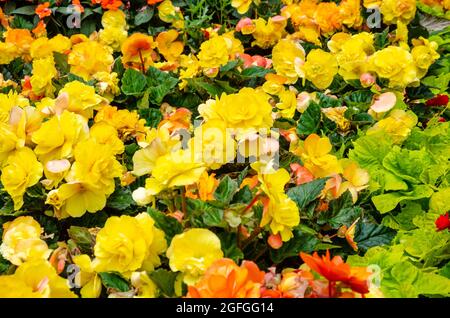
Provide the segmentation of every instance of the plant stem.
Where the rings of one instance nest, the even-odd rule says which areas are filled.
[[[142,73],[145,73],[145,65],[143,57],[140,48],[138,51],[141,63],[141,67]]]

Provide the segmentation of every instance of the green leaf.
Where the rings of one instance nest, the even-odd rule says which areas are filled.
[[[118,186],[113,193],[107,200],[107,202],[106,206],[120,211],[124,210],[128,208],[132,205],[134,204],[134,200],[133,200],[131,191],[129,188],[125,187]]]
[[[236,181],[231,179],[227,174],[220,182],[214,194],[215,199],[221,202],[228,204],[230,203],[232,199],[238,188],[238,185]]]
[[[239,58],[234,60],[230,61],[226,64],[220,67],[220,72],[223,73],[227,72],[235,68],[240,62]]]
[[[316,246],[322,242],[314,235],[306,232],[298,228],[293,229],[294,237],[289,240],[290,241],[285,242],[281,248],[277,250],[270,249],[270,256],[273,262],[277,264],[290,257],[298,257],[299,253],[302,252],[310,253],[316,250]]]
[[[329,96],[319,92],[317,92],[316,95],[318,97],[319,101],[318,103],[321,109],[322,108],[337,107],[342,106],[342,102],[340,99]]]
[[[144,118],[146,121],[146,125],[153,128],[157,127],[161,120],[162,120],[163,116],[160,110],[158,109],[151,108],[147,108],[145,109],[139,109],[138,112],[141,118]]]
[[[386,245],[390,243],[396,234],[395,231],[385,226],[372,223],[358,222],[355,232],[354,240],[357,244],[358,248],[362,250],[366,250],[373,246],[377,246]]]
[[[33,23],[30,22],[20,15],[16,15],[13,20],[11,24],[12,29],[13,28],[20,29],[25,29],[32,30],[34,27]]]
[[[136,96],[140,95],[144,92],[146,85],[146,77],[140,72],[136,70],[132,69],[127,69],[124,73],[122,80],[121,79],[122,84],[121,88],[123,93],[127,95],[132,95]]]
[[[323,189],[328,178],[323,178],[321,179],[317,179],[307,183],[302,184],[298,186],[292,188],[287,191],[287,194],[298,206],[301,209],[305,208],[306,206],[317,198]]]
[[[401,208],[401,212],[396,215],[389,215],[385,216],[382,220],[382,224],[396,230],[411,230],[417,227],[414,225],[413,220],[416,216],[422,215],[424,212],[422,209],[420,204],[411,201],[407,201],[404,207]]]
[[[138,26],[145,23],[149,22],[152,18],[154,14],[154,12],[153,7],[149,6],[148,6],[143,10],[141,11],[135,16],[134,23],[137,27]]]
[[[244,257],[242,250],[237,247],[236,242],[236,233],[223,232],[218,234],[219,239],[220,237],[221,243],[221,248],[224,254],[224,257],[227,258],[233,259],[236,263],[239,263]]]
[[[65,54],[54,52],[53,55],[54,55],[54,59],[56,66],[62,74],[66,74],[70,72],[70,67],[68,63],[68,56]]]
[[[442,214],[443,214],[448,211],[450,199],[450,187],[440,189],[431,196],[429,204],[430,210],[431,211],[435,213]]]
[[[223,210],[213,207],[208,206],[208,207],[204,212],[202,216],[203,223],[207,226],[210,227],[223,227],[226,225],[225,224],[223,220],[224,214]]]
[[[386,27],[383,31],[383,32],[375,34],[374,43],[375,48],[376,50],[380,50],[387,46],[389,42],[388,39],[389,31],[389,27]]]
[[[404,180],[414,184],[418,184],[421,183],[420,177],[425,170],[431,165],[432,161],[429,155],[425,149],[418,150],[414,150],[402,149],[398,146],[394,146],[394,147],[386,156],[383,160],[383,166],[389,171],[393,173]]]
[[[164,213],[159,211],[152,208],[148,208],[147,213],[154,219],[156,227],[162,230],[165,234],[165,236],[169,246],[174,236],[178,234],[182,233],[183,229],[181,223],[173,217],[165,215]]]
[[[418,278],[414,285],[420,295],[439,295],[443,296],[448,297],[450,296],[450,279],[446,277],[437,274],[431,273],[421,273]]]
[[[372,99],[374,94],[369,90],[360,90],[352,92],[344,97],[344,101],[347,107],[355,107],[359,110],[362,111],[366,111],[369,107],[371,105]]]
[[[35,15],[36,13],[35,12],[36,6],[32,5],[28,5],[30,6],[23,6],[16,9],[11,12],[11,14],[32,15]]]
[[[413,190],[408,192],[403,191],[393,192],[372,197],[372,201],[377,209],[380,213],[384,213],[388,212],[392,210],[401,202],[405,200],[416,200],[430,197],[433,193],[433,190],[429,186],[425,185],[418,185],[413,187]]]
[[[110,272],[100,272],[102,273],[98,273],[103,283],[103,285],[107,288],[111,288],[121,292],[124,292],[130,290],[130,288],[127,281],[118,274]]]
[[[158,269],[148,274],[152,280],[157,286],[161,291],[162,293],[168,297],[172,297],[175,296],[175,284],[178,274],[164,269]]]
[[[343,225],[350,226],[357,218],[361,216],[363,210],[359,207],[349,207],[351,208],[346,208],[339,210],[339,211],[335,216],[328,220],[328,224],[333,228],[336,229],[342,226]]]
[[[83,253],[87,253],[91,252],[95,244],[95,239],[91,233],[90,233],[88,228],[84,227],[75,226],[71,226],[68,230],[68,234],[71,239],[73,240]]]
[[[178,82],[178,79],[170,75],[169,73],[161,71],[154,67],[150,67],[147,72],[147,82],[149,95],[149,99],[151,103],[159,106],[162,102],[165,96],[170,92],[171,92]]]
[[[308,135],[316,132],[319,126],[321,118],[321,111],[320,106],[313,102],[307,107],[307,109],[301,116],[297,126],[297,133],[301,135]]]
[[[246,77],[252,78],[259,77],[265,77],[266,74],[274,72],[272,70],[257,66],[253,66],[245,69],[241,72],[241,76]]]
[[[396,264],[392,267],[391,271],[391,275],[400,283],[411,284],[415,281],[419,273],[419,270],[413,265],[409,262],[405,261]]]

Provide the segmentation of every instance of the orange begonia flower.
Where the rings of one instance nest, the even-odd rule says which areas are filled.
[[[359,267],[352,268],[350,265],[346,264],[340,256],[334,256],[331,260],[329,251],[327,249],[326,255],[321,257],[320,257],[316,251],[312,256],[302,252],[301,251],[300,256],[305,263],[313,270],[325,278],[330,282],[342,282],[347,285],[353,290],[362,294],[368,293],[369,291],[367,279],[369,275],[369,273],[366,268],[357,268]]]
[[[101,5],[103,9],[116,10],[121,6],[123,5],[122,1],[120,0],[91,0],[92,4],[101,4]]]
[[[76,7],[75,8],[79,11],[77,12],[83,13],[84,11],[84,7],[81,5],[80,0],[72,0],[72,5]]]
[[[156,47],[156,43],[154,42],[153,37],[145,34],[139,33],[134,33],[128,38],[123,42],[121,50],[123,55],[122,60],[125,67],[131,67],[139,69],[145,71],[148,67],[152,65],[156,54],[153,49]]]
[[[196,285],[188,287],[187,298],[259,298],[261,286],[264,280],[264,272],[259,270],[258,266],[254,262],[248,261],[244,261],[240,267],[231,259],[224,258],[216,261],[210,266],[201,280]]]
[[[46,3],[40,4],[36,7],[35,12],[39,17],[41,19],[42,19],[51,15],[52,13],[53,12],[49,9],[50,3],[48,2],[44,2]]]
[[[164,0],[147,0],[148,5],[153,5],[161,2]]]
[[[294,176],[294,179],[297,185],[299,185],[310,182],[314,180],[314,177],[312,173],[306,168],[297,163],[291,163],[290,167]]]

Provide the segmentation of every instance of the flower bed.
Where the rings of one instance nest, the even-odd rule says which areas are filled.
[[[450,79],[449,1],[407,0],[356,1],[276,0],[192,0],[98,0],[22,1],[0,0],[0,235],[0,297],[183,297],[202,298],[433,297],[450,296],[450,223],[448,209],[450,202],[450,141],[448,84]]]

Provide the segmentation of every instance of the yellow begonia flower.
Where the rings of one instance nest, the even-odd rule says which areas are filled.
[[[115,72],[110,73],[106,72],[99,72],[95,74],[94,73],[93,77],[97,82],[96,86],[100,95],[104,96],[109,102],[113,101],[114,97],[120,94],[120,91],[118,74]]]
[[[8,94],[4,94],[0,93],[0,122],[7,123],[9,123],[10,114],[13,107],[16,106],[23,108],[27,106],[29,106],[29,100],[21,95],[20,95],[14,90],[10,90]]]
[[[52,55],[45,58],[33,60],[33,74],[30,80],[33,92],[34,93],[39,96],[47,96],[52,97],[55,90],[52,84],[52,80],[56,77],[58,73],[56,69],[54,59]]]
[[[273,95],[277,95],[284,91],[285,89],[283,84],[287,83],[287,78],[278,74],[268,73],[265,77],[266,81],[262,86],[263,91],[269,94]]]
[[[232,162],[236,155],[236,141],[231,136],[230,132],[227,131],[225,122],[216,119],[214,120],[209,120],[194,130],[194,137],[189,140],[189,150],[191,151],[191,155],[194,162],[203,162],[213,169],[219,169],[224,163]]]
[[[227,63],[229,59],[228,48],[227,43],[224,37],[220,36],[216,36],[202,43],[200,47],[200,51],[198,55],[199,63],[201,67],[208,68],[217,68]]]
[[[29,261],[24,263],[19,266],[13,276],[24,283],[37,293],[39,297],[46,298],[75,298],[77,297],[69,288],[67,280],[57,275],[55,268],[47,261],[41,260],[36,261]]]
[[[43,123],[41,127],[37,131],[33,133],[32,140],[36,145],[34,151],[40,159],[44,163],[50,160],[68,158],[72,157],[73,149],[78,142],[87,139],[89,131],[88,129],[87,120],[82,116],[65,110],[60,116],[54,116],[49,120]]]
[[[406,111],[397,109],[393,109],[389,114],[389,116],[381,120],[367,130],[367,135],[374,134],[381,131],[389,135],[394,143],[399,144],[403,142],[409,135],[413,127],[417,124],[418,120],[417,116],[411,111]]]
[[[336,124],[341,132],[345,132],[349,130],[350,128],[351,122],[349,119],[345,118],[345,112],[349,109],[345,106],[340,106],[342,107],[336,107],[322,108],[321,110],[325,115],[325,116]]]
[[[95,93],[94,87],[85,84],[78,81],[73,81],[68,83],[60,90],[59,95],[60,97],[63,93],[67,94],[68,100],[68,104],[65,108],[69,111],[82,115],[87,118],[91,118],[93,115],[93,111],[100,108],[104,105],[107,104],[107,100]]]
[[[205,272],[210,265],[215,261],[223,257],[223,253],[221,249],[221,243],[219,239],[214,233],[207,229],[192,228],[182,233],[174,236],[166,254],[169,259],[169,265],[172,271],[179,271],[183,273],[183,279],[186,284],[191,285],[195,284]]]
[[[57,217],[68,217],[66,216],[78,217],[82,216],[86,211],[93,213],[103,209],[106,204],[106,200],[109,195],[114,192],[115,186],[114,178],[120,177],[122,173],[122,166],[115,158],[113,150],[109,144],[100,144],[93,138],[78,143],[74,150],[74,155],[75,161],[65,178],[67,182],[59,187],[59,189],[48,192],[46,203],[54,206]]]
[[[138,137],[149,132],[149,127],[145,127],[146,119],[140,119],[138,113],[134,110],[135,111],[130,111],[126,109],[121,109],[119,110],[115,107],[109,105],[105,105],[98,111],[94,119],[95,123],[103,121],[114,127],[118,131],[120,139],[124,141],[125,140],[136,137],[138,138],[138,144],[141,145],[141,143]]]
[[[256,40],[252,42],[252,46],[258,46],[264,49],[270,48],[279,42],[286,33],[285,28],[287,24],[287,18],[280,16],[270,17],[267,22],[262,18],[254,19],[255,29],[252,33],[253,38]]]
[[[386,48],[378,51],[369,57],[369,67],[372,71],[376,72],[378,76],[389,80],[389,87],[394,88],[404,88],[418,80],[417,75],[416,68],[413,57],[410,52],[402,48],[393,46],[390,46]]]
[[[128,33],[125,29],[121,28],[109,27],[111,28],[106,28],[99,31],[99,40],[101,43],[110,47],[115,51],[120,51],[121,49],[122,44],[126,41],[128,34]]]
[[[8,64],[14,60],[16,58],[20,56],[20,54],[16,46],[12,43],[10,43],[0,42],[0,65],[3,65]]]
[[[18,266],[27,261],[33,260],[46,259],[50,256],[51,252],[46,243],[39,238],[44,231],[38,222],[37,222],[30,216],[22,216],[3,224],[3,232],[2,243],[0,246],[0,252],[4,258],[8,260],[13,264]]]
[[[177,61],[184,49],[184,44],[180,41],[175,41],[178,37],[179,33],[175,30],[170,30],[159,33],[156,39],[157,45],[158,50],[160,54],[162,54],[167,61],[172,62]]]
[[[179,138],[170,135],[169,131],[166,129],[159,128],[161,129],[151,129],[147,136],[146,135],[147,139],[145,143],[146,147],[135,152],[132,159],[133,161],[133,174],[137,176],[142,176],[151,173],[156,164],[156,160],[160,157],[169,153],[169,152],[180,148],[181,144]]]
[[[256,130],[262,128],[270,128],[273,122],[272,113],[272,107],[269,102],[269,96],[261,90],[256,90],[252,88],[245,87],[237,93],[228,95],[224,93],[222,96],[214,101],[210,101],[199,106],[199,112],[206,121],[216,119],[226,122],[226,128],[232,128],[238,130],[246,130],[244,129]]]
[[[120,9],[118,10],[112,10],[104,11],[101,21],[103,28],[126,28],[127,24],[126,21],[126,17],[125,13],[121,10]]]
[[[416,0],[382,0],[381,3],[380,10],[383,17],[383,22],[387,24],[395,24],[400,21],[404,23],[404,24],[408,24],[415,17],[416,9]]]
[[[305,73],[305,78],[313,83],[317,88],[321,89],[325,89],[329,87],[333,81],[334,77],[338,71],[338,65],[335,56],[330,53],[324,51],[319,49],[314,49],[309,52],[306,61],[302,67]]]
[[[430,41],[422,37],[418,39],[413,39],[412,42],[414,46],[411,52],[413,58],[417,69],[417,74],[419,78],[424,77],[428,71],[428,68],[441,56],[437,53],[438,43]]]
[[[180,65],[182,69],[180,69],[179,73],[179,77],[180,81],[179,86],[180,89],[183,89],[187,87],[188,81],[185,79],[189,79],[194,77],[198,74],[200,73],[201,67],[199,62],[197,58],[192,54],[188,54],[190,55],[181,55],[180,58]]]
[[[276,104],[276,106],[279,110],[280,115],[284,118],[293,118],[297,107],[297,97],[295,93],[295,92],[289,90],[285,90],[279,94],[280,102]]]
[[[31,149],[25,147],[18,150],[7,159],[6,164],[1,171],[1,181],[4,188],[14,201],[14,210],[19,210],[23,204],[23,196],[27,188],[28,188],[36,184],[42,176],[43,170],[42,164],[37,160],[36,156]]]
[[[149,276],[146,271],[141,271],[139,272],[133,272],[131,275],[131,282],[133,286],[136,290],[135,298],[156,298],[158,294],[158,290],[157,286]]]
[[[363,22],[363,18],[361,15],[360,11],[361,1],[359,0],[344,0],[340,2],[339,7],[342,23],[347,26],[353,28],[357,28],[361,26]]]
[[[184,186],[192,184],[198,181],[202,173],[205,171],[206,167],[203,162],[196,162],[192,160],[191,152],[187,150],[179,150],[167,154],[158,158],[152,171],[152,176],[146,180],[145,188],[153,195],[157,194],[165,189],[177,186]]]
[[[175,7],[170,0],[165,0],[157,7],[158,11],[158,15],[161,20],[167,23],[172,23],[173,26],[180,29],[184,28],[184,19],[182,14],[180,11],[179,7]]]
[[[284,76],[287,80],[286,84],[292,84],[296,82],[299,77],[304,77],[303,73],[301,70],[301,65],[303,65],[305,58],[305,52],[303,48],[300,43],[292,40],[286,39],[282,39],[273,47],[272,54],[272,59],[274,68],[278,75]]]
[[[124,145],[122,141],[118,137],[118,133],[116,129],[110,125],[104,122],[100,122],[93,125],[90,129],[89,133],[91,138],[100,144],[108,145],[111,149],[114,154],[120,154],[124,152]]]
[[[81,288],[80,293],[83,298],[97,298],[100,296],[102,288],[102,283],[100,278],[98,274],[94,270],[91,259],[87,254],[72,256],[72,259],[75,265],[79,266],[79,271],[75,277],[76,288]]]
[[[37,298],[41,297],[39,290],[33,290],[32,286],[27,285],[26,283],[14,275],[2,275],[0,278],[0,298]]]
[[[111,271],[116,271],[125,275],[131,275],[131,272],[141,269],[149,271],[160,265],[159,254],[163,253],[167,247],[163,232],[154,226],[154,220],[146,213],[141,213],[134,217],[123,215],[119,217],[115,216],[109,218],[102,229],[98,232],[94,249],[95,258],[93,262],[93,267],[96,272]]]
[[[343,168],[343,174],[342,174],[346,181],[340,184],[338,192],[338,197],[348,190],[352,194],[353,203],[356,203],[358,196],[358,192],[368,187],[369,180],[370,178],[367,170],[360,168],[357,164],[348,159],[344,159],[339,162]]]
[[[259,162],[255,162],[251,166],[258,174],[258,179],[261,184],[260,188],[268,198],[263,200],[264,204],[263,214],[260,225],[262,227],[268,225],[273,234],[280,234],[283,241],[288,241],[293,237],[292,228],[298,225],[300,221],[300,217],[298,208],[295,202],[290,199],[286,194],[284,190],[285,185],[289,182],[290,178],[289,173],[284,169],[279,169],[275,171],[271,166]]]
[[[335,155],[328,154],[332,149],[332,145],[327,137],[322,137],[322,138],[315,134],[312,134],[307,137],[302,146],[298,150],[300,156],[305,166],[316,178],[320,178],[332,175],[333,174],[340,173],[342,169]]]
[[[81,77],[87,81],[91,79],[91,76],[98,72],[110,72],[114,62],[114,59],[112,55],[112,49],[104,45],[94,41],[86,41],[74,45],[71,52],[68,57],[68,63],[70,66],[70,72]]]
[[[253,1],[251,0],[232,0],[231,3],[232,7],[236,8],[239,14],[245,14],[249,9]]]
[[[366,44],[362,38],[352,37],[346,41],[342,44],[338,53],[336,53],[336,58],[339,65],[339,73],[346,81],[351,80],[359,79],[361,75],[366,72],[368,68],[367,63],[368,55],[366,52]]]

